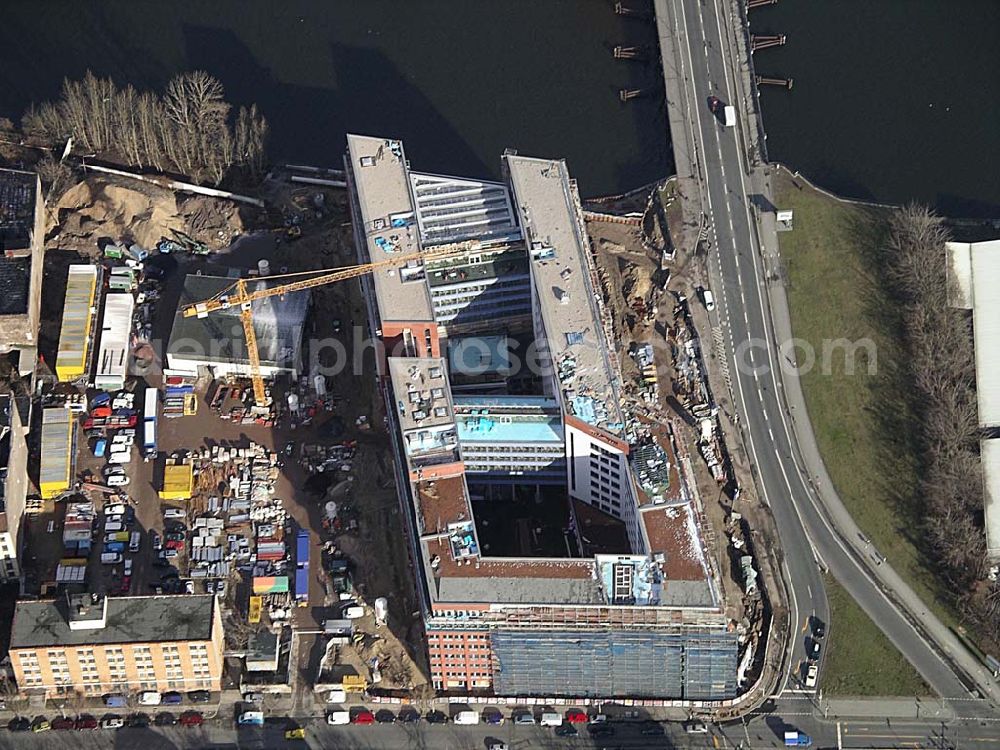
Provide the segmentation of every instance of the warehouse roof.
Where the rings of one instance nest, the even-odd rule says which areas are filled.
[[[980,426],[1000,427],[1000,240],[975,243],[948,243],[951,259],[952,279],[955,283],[950,297],[953,305],[972,309],[976,368],[976,385]]]
[[[215,597],[211,595],[173,595],[167,596],[113,597],[107,598],[107,613],[104,627],[73,630],[69,624],[70,617],[69,606],[66,599],[18,602],[15,609],[11,635],[11,649],[100,644],[172,642],[179,641],[206,641],[211,639],[214,616]]]
[[[37,178],[36,174],[0,168],[0,253],[13,250],[22,250],[29,247],[34,223]]]
[[[1000,559],[1000,438],[982,440],[980,444],[981,452],[981,460],[984,480],[984,509],[987,553],[992,560]]]

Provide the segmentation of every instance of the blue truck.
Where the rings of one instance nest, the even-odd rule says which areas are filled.
[[[787,747],[810,747],[812,744],[812,740],[810,736],[796,730],[784,731],[784,745]]]
[[[295,597],[297,605],[303,607],[308,605],[309,562],[310,548],[309,532],[303,529],[298,531],[296,538],[296,561],[295,584]]]

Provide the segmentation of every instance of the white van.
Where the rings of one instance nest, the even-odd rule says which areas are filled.
[[[326,720],[327,724],[332,726],[339,725],[345,725],[350,724],[351,717],[350,716],[350,712],[345,710],[341,710],[339,711],[333,711],[327,714]]]
[[[130,462],[130,453],[126,451],[127,452],[117,452],[109,454],[108,459],[108,463],[118,465],[126,464]]]
[[[117,564],[121,562],[123,558],[120,553],[101,553],[101,564]]]
[[[706,310],[711,311],[715,309],[715,305],[714,296],[711,290],[703,288],[701,291],[701,293],[704,304]]]
[[[138,703],[139,705],[148,706],[153,706],[160,705],[162,698],[160,693],[155,691],[144,691],[139,694]]]
[[[552,727],[557,727],[563,725],[563,717],[561,714],[552,712],[546,712],[541,715],[540,722],[541,726]]]
[[[477,725],[480,721],[480,716],[476,711],[470,710],[464,710],[457,713],[454,717],[453,722],[457,725]]]
[[[328,692],[327,699],[327,703],[344,703],[347,699],[346,691],[339,689],[333,689]]]
[[[120,521],[113,521],[109,522],[106,522],[103,528],[105,534],[115,533],[123,531],[124,527]]]

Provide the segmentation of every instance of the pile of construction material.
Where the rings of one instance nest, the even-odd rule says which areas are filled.
[[[200,517],[195,519],[193,524],[190,555],[191,567],[190,574],[192,578],[227,578],[231,571],[231,553],[225,545],[226,538],[223,519]]]

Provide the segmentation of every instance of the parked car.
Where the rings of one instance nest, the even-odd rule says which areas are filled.
[[[248,711],[245,711],[238,716],[238,724],[244,726],[263,726],[264,722],[264,717],[261,711],[252,710]]]
[[[124,474],[114,474],[106,477],[106,483],[108,487],[118,487],[127,486],[130,482],[130,478]]]
[[[190,702],[195,703],[209,703],[211,699],[211,695],[209,691],[205,690],[195,690],[187,693],[187,696]]]
[[[367,725],[374,724],[376,720],[374,714],[365,708],[354,713],[351,717],[351,724]]]
[[[807,641],[807,653],[811,659],[818,659],[821,652],[821,642],[814,638]]]
[[[80,715],[75,722],[75,730],[92,730],[98,728],[99,724],[96,718],[90,715]]]
[[[808,666],[805,678],[805,686],[809,688],[815,687],[817,683],[818,673],[818,664],[810,664]]]
[[[571,709],[566,712],[565,719],[566,723],[575,724],[581,724],[588,723],[588,717],[583,711],[576,709]]]
[[[10,732],[24,732],[29,730],[33,727],[31,721],[25,717],[14,717],[8,722],[7,727]]]
[[[188,727],[194,727],[202,725],[204,721],[204,717],[200,712],[194,711],[188,711],[180,714],[179,721],[180,725]]]
[[[155,715],[154,724],[157,726],[171,726],[177,724],[177,719],[172,713],[162,712]]]
[[[73,718],[65,717],[59,717],[52,720],[51,725],[51,729],[62,731],[75,729],[75,721]]]
[[[185,510],[178,508],[171,508],[164,509],[163,516],[165,519],[184,518],[185,516]]]
[[[661,736],[665,733],[662,725],[654,721],[646,721],[641,728],[641,734],[644,736]]]
[[[51,723],[44,717],[36,717],[31,724],[32,731],[37,733],[47,731],[51,729]]]
[[[419,723],[421,719],[419,712],[411,708],[402,710],[396,717],[397,722],[402,723]]]
[[[95,457],[99,458],[104,457],[106,452],[107,446],[107,440],[103,437],[97,439],[94,445],[93,453]]]
[[[144,713],[135,713],[128,716],[125,723],[128,728],[147,728],[150,724],[150,720],[148,715]]]
[[[301,727],[293,727],[285,730],[284,735],[284,740],[305,740],[305,729]]]
[[[592,738],[603,738],[613,736],[615,733],[615,728],[611,724],[605,723],[601,723],[599,724],[592,724],[588,725],[588,732]]]
[[[563,724],[554,728],[554,735],[561,737],[574,737],[578,736],[578,731],[574,725],[570,724]]]
[[[536,723],[535,717],[529,711],[522,711],[513,716],[514,725],[535,725]]]
[[[176,705],[183,702],[183,696],[180,692],[174,691],[168,691],[170,692],[163,693],[161,701],[163,705]]]
[[[683,723],[683,728],[686,733],[691,734],[707,734],[709,730],[707,725],[704,722],[696,720],[692,720]]]
[[[431,710],[426,715],[426,721],[431,724],[443,724],[448,722],[448,718],[447,715],[440,711],[436,710]]]
[[[119,716],[112,714],[107,714],[100,720],[100,725],[101,729],[117,729],[123,727],[125,724],[124,720]]]
[[[326,723],[331,726],[351,724],[351,719],[350,712],[342,710],[340,711],[333,711],[328,713],[326,717]]]
[[[139,694],[138,701],[139,705],[150,706],[160,705],[164,697],[158,691],[144,691]]]

